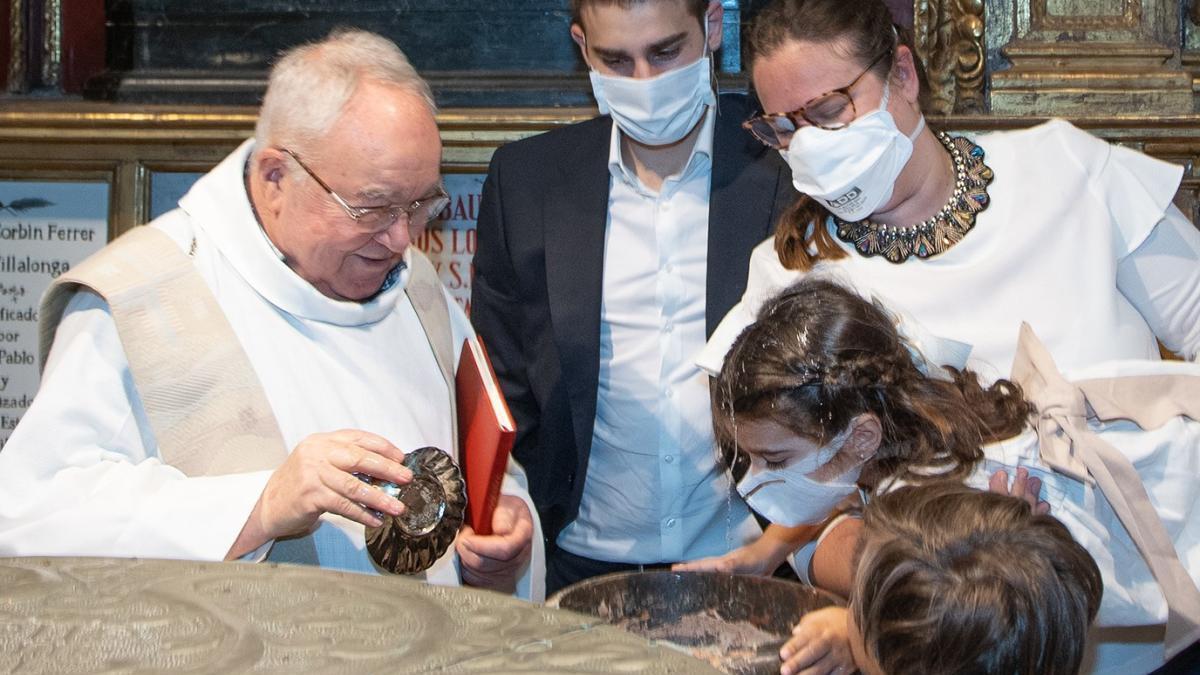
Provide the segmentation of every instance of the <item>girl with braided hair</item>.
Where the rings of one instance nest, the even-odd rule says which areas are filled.
[[[1097,622],[1107,633],[1094,635],[1083,653],[1084,672],[1147,673],[1200,634],[1200,518],[1190,517],[1200,497],[1200,365],[1186,363],[1129,362],[1077,371],[1081,377],[1070,382],[1061,376],[1031,333],[1022,334],[1012,381],[999,379],[985,386],[972,371],[932,365],[898,332],[896,316],[837,283],[810,275],[764,304],[755,322],[738,336],[711,390],[717,439],[745,500],[769,520],[789,527],[828,522],[819,538],[797,557],[797,571],[814,583],[855,599],[855,552],[868,549],[859,517],[836,513],[856,497],[863,503],[896,489],[953,483],[1005,492],[1008,472],[1020,476],[1013,494],[1026,498],[1030,518],[1050,509],[1098,564],[1105,591]],[[783,652],[785,673],[835,662],[837,654],[812,654],[803,648],[815,631],[839,630],[834,610],[807,617]],[[981,672],[977,662],[929,672]],[[974,638],[979,658],[988,656],[986,641]],[[950,525],[946,522],[926,522],[931,534]],[[1066,559],[1075,555],[1059,544],[1050,547]],[[1031,505],[1040,488],[1047,504]],[[915,602],[908,610],[919,612],[932,606]],[[979,542],[965,541],[949,548],[957,550]],[[1071,439],[1066,451],[1055,444]]]

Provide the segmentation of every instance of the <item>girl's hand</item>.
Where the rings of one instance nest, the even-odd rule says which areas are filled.
[[[852,673],[856,670],[848,638],[847,609],[839,607],[826,607],[806,614],[794,628],[792,636],[781,650],[780,655],[784,662],[780,671],[782,675],[840,675]]]
[[[1034,476],[1030,476],[1026,468],[1017,468],[1010,487],[1007,471],[1001,470],[995,472],[989,480],[989,491],[994,493],[1007,495],[1019,498],[1027,502],[1036,514],[1048,514],[1051,508],[1049,503],[1040,499],[1041,480]]]

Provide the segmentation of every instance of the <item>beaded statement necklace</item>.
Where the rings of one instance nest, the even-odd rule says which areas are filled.
[[[944,207],[932,217],[920,223],[906,227],[891,227],[865,219],[855,222],[848,222],[834,216],[837,237],[846,243],[853,244],[858,252],[867,257],[882,256],[890,262],[900,265],[911,256],[926,258],[942,253],[959,241],[974,227],[977,214],[986,209],[990,202],[986,189],[993,179],[993,172],[984,162],[984,149],[963,137],[953,137],[938,131],[936,135],[952,157],[956,174],[955,191]]]

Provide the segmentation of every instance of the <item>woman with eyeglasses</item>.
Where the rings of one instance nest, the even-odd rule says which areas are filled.
[[[921,111],[920,66],[908,41],[895,28],[882,0],[779,0],[759,13],[751,33],[753,83],[765,111],[744,124],[762,142],[779,150],[790,166],[795,187],[804,195],[752,257],[746,294],[718,328],[699,362],[715,373],[734,338],[773,292],[809,273],[829,274],[915,319],[927,332],[962,344],[948,364],[962,367],[968,353],[970,367],[990,381],[1008,375],[1020,322],[1029,322],[1064,369],[1116,358],[1160,358],[1156,338],[1172,351],[1194,360],[1200,347],[1200,233],[1172,203],[1183,169],[1105,142],[1059,119],[1023,130],[967,136],[930,130]]]

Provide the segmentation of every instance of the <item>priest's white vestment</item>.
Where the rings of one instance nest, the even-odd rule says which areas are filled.
[[[234,542],[270,476],[270,471],[191,478],[163,463],[108,307],[98,295],[82,290],[69,301],[45,366],[40,390],[0,456],[0,556],[67,555],[222,560]],[[324,296],[285,265],[257,222],[242,179],[253,141],[248,141],[195,184],[175,209],[152,222],[188,252],[249,358],[289,450],[313,433],[357,428],[380,435],[405,452],[427,446],[453,448],[449,391],[430,345],[404,289],[410,273],[404,268],[383,291],[366,303],[339,301]],[[376,571],[365,549],[363,526],[336,515],[324,514],[313,537],[321,567],[360,572]],[[520,467],[511,462],[501,491],[524,499],[534,520],[534,556],[518,585],[518,595],[537,601],[545,594],[542,537]],[[430,583],[460,583],[453,546],[424,576]],[[456,363],[464,337],[474,334],[466,316],[442,288],[449,305]]]

